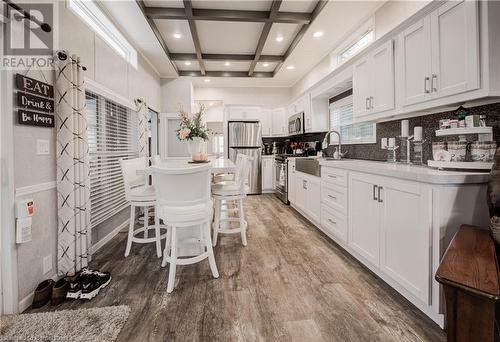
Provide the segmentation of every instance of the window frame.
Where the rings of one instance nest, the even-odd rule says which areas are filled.
[[[67,7],[92,29],[97,34],[120,56],[136,69],[138,68],[138,60],[137,51],[112,22],[94,0],[66,0]]]

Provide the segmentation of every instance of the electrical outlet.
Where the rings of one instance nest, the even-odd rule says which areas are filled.
[[[37,155],[48,155],[49,153],[50,145],[49,140],[39,139],[36,140],[37,146]]]
[[[52,254],[49,254],[43,258],[43,274],[46,274],[52,270]]]

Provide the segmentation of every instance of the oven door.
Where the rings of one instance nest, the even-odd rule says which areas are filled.
[[[287,161],[276,160],[275,163],[274,181],[275,183],[275,193],[277,197],[285,203],[288,204],[287,189]]]

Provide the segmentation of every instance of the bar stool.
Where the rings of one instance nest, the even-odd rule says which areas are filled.
[[[193,264],[208,258],[213,277],[218,279],[219,275],[215,261],[210,233],[210,224],[213,213],[213,205],[210,191],[211,171],[211,164],[199,166],[183,167],[166,169],[157,167],[151,168],[157,191],[156,219],[158,224],[160,218],[169,227],[162,264],[162,268],[168,263],[170,264],[167,288],[167,293],[171,293],[174,289],[176,266]],[[187,243],[201,244],[203,250],[201,254],[193,257],[179,258],[178,253],[179,243]],[[179,229],[199,226],[199,238],[191,238],[180,241],[177,234]]]
[[[215,202],[215,216],[213,226],[213,246],[216,246],[219,233],[240,233],[242,242],[245,247],[247,244],[246,232],[247,226],[247,222],[244,217],[243,200],[247,195],[249,188],[247,184],[250,170],[251,168],[251,158],[247,156],[242,155],[242,161],[235,177],[235,181],[222,182],[212,185],[212,195]],[[236,203],[238,217],[221,217],[221,213],[225,211],[230,211],[229,209],[224,210],[222,207],[223,202],[228,203],[226,202],[233,201]],[[221,228],[221,222],[239,222],[239,228]]]
[[[137,170],[145,170],[148,166],[148,160],[145,156],[141,158],[127,159],[122,159],[120,162],[124,185],[126,199],[130,204],[130,221],[126,248],[125,253],[125,258],[129,255],[131,248],[133,242],[142,244],[156,242],[156,247],[157,257],[161,258],[161,239],[165,238],[168,234],[161,235],[161,229],[167,230],[165,226],[161,227],[156,221],[154,226],[155,236],[149,239],[149,232],[150,228],[148,219],[143,219],[143,227],[135,230],[136,216],[136,208],[144,208],[144,218],[149,217],[149,208],[156,206],[156,196],[154,186],[149,186],[147,181],[148,177],[146,174],[142,175],[137,174]],[[137,236],[142,233],[142,237]]]

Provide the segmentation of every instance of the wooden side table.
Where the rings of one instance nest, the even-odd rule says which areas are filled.
[[[456,234],[450,244],[440,264],[435,277],[443,286],[446,304],[447,341],[499,341],[495,318],[495,305],[500,298],[499,271],[494,242],[488,230],[473,226],[463,225]]]

